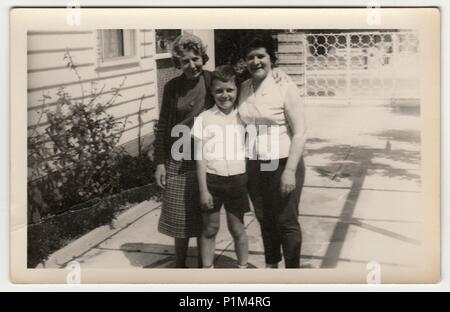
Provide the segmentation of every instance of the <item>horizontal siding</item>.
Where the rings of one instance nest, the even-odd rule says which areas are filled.
[[[48,49],[28,49],[27,54],[29,55],[44,54],[63,53],[67,51],[71,53],[82,51],[93,51],[96,49],[93,47],[74,47],[70,48],[66,48]]]
[[[280,65],[279,68],[288,74],[300,75],[304,75],[305,71],[305,66],[302,64],[290,64],[288,65]]]
[[[66,51],[63,49],[58,52],[50,53],[36,53],[27,55],[28,69],[29,71],[32,70],[50,68],[59,66],[66,67],[67,62],[64,58]],[[90,63],[95,63],[96,61],[95,53],[92,48],[89,50],[75,51],[69,52],[70,55],[77,64]]]
[[[132,155],[136,156],[138,149],[137,143],[139,136],[141,139],[143,149],[149,148],[152,152],[153,148],[152,144],[154,140],[154,134],[153,129],[156,121],[152,120],[147,122],[142,125],[140,133],[137,127],[133,127],[123,132],[118,144],[125,148],[126,152],[130,153]],[[50,149],[52,148],[52,143],[48,140],[45,144],[46,147]],[[52,156],[46,159],[49,160],[56,159]]]
[[[28,34],[28,130],[35,128],[37,122],[41,123],[36,131],[44,131],[48,124],[45,116],[40,117],[43,106],[42,99],[44,93],[52,98],[46,100],[46,108],[51,110],[56,107],[56,93],[61,86],[76,100],[83,99],[78,79],[74,72],[67,68],[64,54],[67,48],[76,64],[79,65],[78,70],[85,93],[84,100],[88,100],[92,82],[95,83],[98,91],[104,87],[101,100],[105,102],[110,98],[112,93],[111,88],[118,88],[126,76],[124,84],[120,91],[121,96],[117,98],[114,105],[108,109],[109,113],[121,121],[127,115],[129,121],[120,143],[125,143],[129,140],[134,140],[139,130],[138,112],[142,96],[141,118],[144,123],[141,127],[141,135],[152,133],[154,124],[159,112],[156,78],[156,64],[153,58],[153,48],[154,32],[149,30],[139,31],[137,35],[140,52],[141,60],[137,66],[128,65],[97,71],[97,43],[96,39],[97,31],[62,32],[56,31],[37,31]]]
[[[104,73],[100,75],[94,72],[94,68],[80,68],[78,71],[83,80],[80,81],[76,80],[77,78],[73,71],[67,70],[69,69],[34,73],[30,73],[28,76],[28,81],[29,85],[28,92],[36,92],[63,87],[78,85],[80,82],[89,84],[93,82],[102,83],[109,83],[112,81],[121,81],[125,76],[127,79],[134,79],[139,76],[149,72],[154,71],[154,68],[141,69],[138,65],[129,70],[118,70],[111,73]],[[90,75],[90,78],[84,78]]]
[[[305,35],[301,33],[302,34],[283,34],[281,33],[277,35],[278,42],[303,42],[305,39]]]
[[[141,125],[139,122],[139,116],[138,112],[135,112],[127,114],[122,114],[115,119],[121,122],[127,122],[124,126],[124,133],[132,132],[136,130],[141,126],[141,133],[145,134],[153,131],[153,127],[147,126],[152,123],[156,122],[158,116],[157,115],[156,110],[157,109],[153,108],[146,111],[141,112],[140,116],[141,120]],[[29,134],[36,133],[45,133],[46,126],[34,129],[29,129]],[[50,139],[47,139],[46,142],[50,142]]]
[[[122,114],[115,119],[118,121],[127,121],[127,125],[126,125],[125,129],[131,128],[139,125],[139,113],[137,112],[132,112],[128,114]],[[143,123],[146,123],[152,120],[153,120],[157,119],[157,115],[155,113],[156,109],[148,109],[148,110],[141,112],[140,117]]]
[[[92,47],[95,43],[94,31],[85,33],[81,34],[74,33],[74,34],[64,33],[53,35],[49,34],[28,35],[28,50],[37,50],[60,49],[79,47]]]
[[[152,149],[152,144],[154,140],[154,134],[151,133],[144,136],[141,136],[140,141],[141,139],[141,146],[143,150],[143,151],[148,150],[149,150],[149,155],[153,154],[152,153],[153,147]],[[138,138],[136,138],[124,144],[123,147],[128,154],[133,156],[137,156],[139,154],[138,147]]]
[[[134,109],[138,110],[139,106],[138,105],[142,96],[145,96],[143,103],[143,108],[145,108],[145,105],[157,105],[157,97],[154,91],[155,86],[153,84],[149,86],[143,86],[126,90],[120,91],[121,97],[117,97],[116,101],[111,106],[110,110],[113,111]],[[38,109],[33,109],[28,111],[28,120],[29,128],[37,123],[40,117],[40,126],[46,126],[48,125],[46,116],[45,115],[41,117],[42,108]],[[111,98],[112,94],[104,94],[98,98],[96,102],[105,103]],[[52,106],[57,105],[55,104],[50,106],[46,106],[49,111]],[[85,102],[89,101],[89,98],[85,98]]]
[[[303,42],[297,42],[299,43],[292,42],[287,43],[279,44],[278,48],[278,52],[282,53],[299,52],[304,50]]]
[[[118,88],[123,82],[123,89],[128,90],[135,86],[147,86],[146,94],[148,94],[153,87],[151,84],[155,83],[156,75],[155,71],[151,70],[147,70],[139,73],[115,76],[111,78],[99,79],[92,79],[82,84],[87,94],[90,91],[92,83],[94,83],[99,92],[103,87],[103,91],[111,91],[111,88]],[[82,95],[79,82],[74,81],[73,83],[65,84],[57,84],[50,88],[39,88],[29,91],[28,95],[29,99],[29,106],[31,107],[41,104],[37,101],[41,100],[43,94],[48,94],[52,96],[53,102],[56,98],[56,93],[59,87],[64,86],[64,90],[70,93],[74,98]]]
[[[279,68],[289,75],[299,88],[300,94],[303,95],[305,94],[305,48],[304,44],[305,40],[305,34],[277,34],[278,42],[278,48],[277,55]]]
[[[155,104],[154,102],[156,98],[156,94],[153,94],[147,95],[144,93],[140,96],[136,98],[128,98],[124,101],[118,101],[111,105],[110,108],[111,109],[119,107],[122,109],[123,106],[126,105],[128,110],[130,108],[128,104],[138,102],[140,103],[141,102],[145,104],[145,102],[152,101],[151,105],[153,106]]]
[[[59,65],[61,66],[41,67],[43,68],[28,69],[27,72],[29,74],[43,72],[55,71],[62,70],[67,70],[68,65]],[[93,67],[97,64],[93,63],[78,63],[77,66],[78,70],[80,68],[89,67]]]
[[[119,142],[119,144],[125,144],[129,142],[138,138],[139,130],[138,128],[134,128],[132,129],[124,132]],[[156,121],[154,120],[144,125],[141,129],[141,137],[153,133],[154,124]]]
[[[136,94],[149,94],[153,90],[155,82],[153,81],[147,81],[149,82],[138,83],[133,85],[128,83],[122,87],[120,92],[124,98],[128,96],[126,93],[130,91],[133,94],[129,96],[133,96]],[[28,105],[28,111],[40,110],[44,108],[44,104],[41,103],[42,93],[38,92],[33,92],[28,95],[28,102],[35,105]],[[80,92],[79,86],[69,86],[64,89],[71,94],[76,94]],[[51,98],[46,101],[45,106],[47,109],[56,105],[56,97]],[[108,97],[114,92],[106,87],[101,94],[102,97]],[[71,99],[78,101],[84,99],[89,101],[90,95],[83,96],[75,96]],[[86,84],[86,88],[90,91],[90,86]],[[96,87],[101,90],[102,85]]]
[[[123,118],[123,116],[137,116],[139,111],[140,101],[141,100],[137,100],[126,104],[124,106],[112,107],[107,112],[119,118]],[[151,97],[143,100],[141,107],[141,116],[147,118],[149,114],[154,115],[156,111],[155,106],[155,98]],[[155,116],[151,118],[157,118],[156,114]]]

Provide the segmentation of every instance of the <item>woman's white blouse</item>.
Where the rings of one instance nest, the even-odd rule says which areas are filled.
[[[238,112],[242,121],[247,125],[247,152],[250,159],[256,159],[265,160],[288,158],[292,135],[293,135],[285,113],[285,107],[286,101],[294,99],[301,100],[297,87],[293,81],[284,79],[280,82],[275,82],[270,71],[255,93],[251,79],[247,80],[241,84]],[[286,97],[287,91],[291,92],[295,92],[299,95]]]

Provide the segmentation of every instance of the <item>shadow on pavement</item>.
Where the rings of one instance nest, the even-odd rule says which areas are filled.
[[[383,149],[366,146],[336,145],[329,145],[323,146],[324,140],[319,140],[322,146],[316,149],[312,148],[307,150],[307,156],[320,155],[324,165],[313,165],[311,169],[315,171],[322,177],[326,177],[335,181],[345,178],[351,180],[351,187],[332,233],[329,244],[321,264],[321,268],[334,268],[338,265],[341,252],[351,225],[360,226],[383,235],[416,245],[421,243],[393,232],[369,226],[360,222],[355,222],[353,215],[366,177],[373,175],[376,176],[394,178],[402,180],[410,180],[419,183],[421,178],[416,169],[405,169],[405,165],[417,168],[420,164],[420,152],[400,149],[392,150],[389,145]],[[373,135],[400,142],[406,142],[415,144],[420,143],[420,133],[415,131],[388,130]],[[307,142],[313,145],[315,138]]]
[[[175,259],[174,254],[174,247],[169,245],[141,243],[128,243],[121,245],[120,249],[126,256],[133,267],[152,268],[174,268]],[[217,268],[237,268],[236,259],[222,254],[220,255],[216,253],[215,266]],[[189,247],[187,259],[187,264],[189,268],[197,268],[197,247]],[[249,262],[249,268],[255,268],[257,267]]]
[[[396,105],[394,106],[388,106],[391,110],[392,113],[405,116],[420,116],[420,105]]]
[[[359,153],[360,161],[358,165],[354,170],[356,170],[354,175],[352,175],[352,185],[349,194],[348,194],[338,222],[337,222],[330,239],[330,243],[324,257],[321,268],[333,268],[337,266],[342,248],[350,226],[349,220],[351,220],[364,182],[373,153],[370,151],[364,150]]]
[[[420,131],[411,129],[407,130],[392,129],[388,130],[385,130],[371,135],[376,136],[392,141],[404,142],[414,144],[420,144],[421,140],[421,136]]]
[[[305,156],[323,155],[325,160],[323,165],[315,165],[313,170],[323,177],[328,177],[333,180],[339,181],[340,178],[352,178],[359,174],[360,166],[367,166],[365,175],[375,175],[384,177],[395,178],[410,180],[420,183],[420,175],[418,175],[416,170],[405,169],[404,167],[398,167],[394,162],[401,162],[410,166],[420,166],[420,151],[396,150],[373,148],[365,146],[337,145],[331,145],[316,149],[308,149]],[[370,155],[371,159],[367,161],[366,156]]]

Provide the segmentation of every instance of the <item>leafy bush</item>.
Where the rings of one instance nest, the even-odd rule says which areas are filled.
[[[119,91],[123,81],[119,88],[114,88],[109,91],[110,97],[107,101],[102,101],[103,89],[98,92],[93,84],[90,94],[86,97],[81,80],[71,56],[67,52],[65,58],[70,69],[74,70],[79,80],[82,93],[81,99],[75,99],[62,88],[56,93],[56,108],[52,110],[46,108],[45,102],[53,97],[47,94],[43,98],[43,106],[39,120],[46,116],[48,124],[44,132],[37,130],[37,125],[31,129],[28,138],[28,167],[30,172],[28,190],[28,201],[29,217],[33,222],[45,216],[57,214],[74,205],[96,197],[114,193],[119,191],[119,173],[116,169],[121,151],[117,144],[123,132],[126,122],[117,120],[106,111],[120,95]]]
[[[121,189],[125,189],[135,187],[146,185],[154,182],[153,176],[155,169],[153,162],[145,155],[140,155],[136,157],[131,156],[126,154],[122,154],[118,162],[119,184]]]
[[[54,97],[49,94],[44,94],[41,101],[42,105],[37,125],[31,128],[28,134],[28,255],[27,262],[29,267],[34,267],[48,257],[53,252],[61,248],[74,239],[97,227],[111,222],[118,211],[132,203],[136,203],[159,195],[159,191],[153,183],[154,166],[141,145],[140,130],[138,141],[139,156],[135,157],[126,154],[118,143],[128,120],[120,121],[106,111],[121,96],[119,92],[126,79],[118,87],[105,91],[104,87],[98,91],[93,83],[88,95],[85,91],[81,77],[70,54],[66,53],[64,57],[68,67],[78,78],[81,91],[81,98],[74,98],[63,88],[59,89]],[[39,132],[38,127],[45,116],[49,125]],[[52,111],[47,105],[50,100],[54,102]]]

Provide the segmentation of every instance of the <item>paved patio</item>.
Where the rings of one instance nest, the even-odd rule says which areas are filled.
[[[421,224],[420,187],[420,119],[416,111],[377,106],[362,106],[332,107],[307,107],[308,127],[308,141],[305,154],[305,162],[307,166],[306,179],[300,207],[300,220],[303,235],[302,268],[353,268],[366,265],[369,261],[374,260],[385,266],[402,267],[415,265],[420,251]],[[153,202],[144,202],[127,211],[117,219],[114,229],[107,226],[95,230],[52,255],[46,263],[45,267],[64,267],[70,259],[79,261],[83,268],[156,268],[173,267],[173,240],[157,232],[157,223],[160,212],[160,204]],[[245,218],[250,250],[249,261],[251,267],[264,268],[264,257],[259,225],[253,214],[249,213]],[[223,214],[220,233],[217,238],[216,268],[234,268],[236,263],[232,240],[226,228],[225,218]],[[196,267],[196,255],[195,240],[191,240],[192,246],[189,251],[188,266]]]

